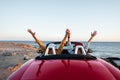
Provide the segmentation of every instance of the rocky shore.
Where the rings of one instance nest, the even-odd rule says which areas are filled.
[[[25,44],[20,44],[13,42],[0,42],[0,80],[6,80],[9,75],[16,70],[24,63],[28,60],[37,56],[38,55],[37,53],[37,49],[32,47],[31,45]]]

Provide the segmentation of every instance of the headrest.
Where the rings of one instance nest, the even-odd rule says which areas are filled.
[[[78,42],[74,44],[74,47],[79,46],[83,46],[83,44],[79,42]]]
[[[56,54],[55,48],[55,44],[51,43],[50,44],[49,43],[45,52],[45,56],[46,55],[52,54],[48,52],[50,51],[48,50],[52,49],[53,51],[52,55],[53,54]]]
[[[47,46],[50,47],[55,47],[55,44],[51,43]]]

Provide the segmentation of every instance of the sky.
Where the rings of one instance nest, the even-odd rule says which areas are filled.
[[[27,32],[27,29],[32,29],[35,33],[36,31],[36,35],[40,40],[44,41],[48,41],[53,40],[53,41],[62,40],[65,34],[65,29],[69,28],[71,32],[71,40],[78,41],[87,41],[90,37],[92,32],[95,30],[97,31],[97,35],[95,37],[93,41],[116,41],[120,42],[120,0],[0,0],[0,40],[34,40],[31,35]]]

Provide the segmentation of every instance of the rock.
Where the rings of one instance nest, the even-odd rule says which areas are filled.
[[[30,58],[31,56],[32,58],[33,54],[32,52],[28,52],[27,54]]]
[[[17,54],[14,52],[10,52],[6,51],[8,52],[3,52],[3,56],[15,56]]]
[[[29,56],[28,55],[24,55],[24,58],[22,59],[27,60],[29,59]]]
[[[8,70],[11,71],[13,67],[8,67]]]
[[[8,70],[13,71],[15,71],[23,64],[19,63],[17,64],[13,67],[8,67]]]

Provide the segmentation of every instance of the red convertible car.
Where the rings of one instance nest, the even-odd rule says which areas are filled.
[[[47,47],[53,49],[53,54],[49,54],[47,53],[48,51],[44,54],[42,54],[34,59],[29,60],[29,61],[24,64],[17,70],[11,74],[8,78],[8,80],[120,80],[120,70],[116,67],[111,64],[109,60],[110,59],[105,59],[97,58],[91,55],[85,53],[84,48],[81,46],[77,46],[77,49],[75,49],[75,53],[73,54],[68,53],[67,50],[66,46],[65,46],[62,53],[60,55],[56,55],[53,47]],[[82,54],[77,54],[77,52],[79,49],[80,48],[82,50]],[[58,44],[61,42],[54,42],[54,44]],[[72,42],[72,44],[76,43],[77,42]]]

